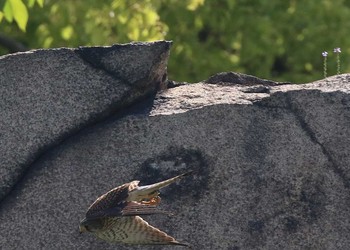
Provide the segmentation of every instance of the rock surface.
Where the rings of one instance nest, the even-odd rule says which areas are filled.
[[[153,249],[180,249],[180,247],[141,247],[117,246],[100,241],[88,234],[78,235],[78,225],[87,208],[97,197],[115,186],[138,178],[145,185],[191,169],[197,173],[165,189],[162,193],[162,209],[175,212],[176,216],[151,216],[144,219],[180,240],[191,243],[195,249],[348,249],[350,245],[350,195],[349,191],[350,171],[350,75],[342,75],[307,84],[265,84],[240,74],[240,84],[220,84],[220,77],[215,78],[216,84],[202,83],[182,85],[164,91],[123,111],[123,116],[117,113],[74,134],[54,147],[47,150],[30,166],[29,170],[0,205],[0,244],[8,249]],[[69,95],[69,89],[62,88],[62,96]],[[42,115],[40,119],[48,119]]]
[[[82,128],[104,118],[112,113],[125,107],[139,99],[155,92],[157,88],[166,81],[166,66],[171,42],[138,43],[105,47],[67,49],[39,50],[7,56],[0,58],[0,110],[0,200],[7,194],[31,164],[43,153],[49,148],[59,143]]]

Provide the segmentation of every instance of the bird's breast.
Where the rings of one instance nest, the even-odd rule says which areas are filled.
[[[105,218],[103,228],[101,228],[101,230],[96,231],[95,234],[97,237],[103,240],[111,242],[123,242],[128,236],[127,232],[124,230],[129,227],[127,223],[128,219],[126,221],[124,217],[112,217],[110,218]]]

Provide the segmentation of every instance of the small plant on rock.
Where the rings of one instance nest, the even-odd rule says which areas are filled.
[[[322,52],[322,55],[324,59],[322,60],[324,60],[323,63],[323,68],[324,78],[328,77],[327,76],[327,59],[328,53],[329,52],[326,51]]]
[[[338,48],[334,48],[333,52],[336,54],[337,60],[336,58],[337,62],[337,75],[341,74],[340,73],[340,65],[341,67],[340,62],[340,56],[341,50],[338,46]]]

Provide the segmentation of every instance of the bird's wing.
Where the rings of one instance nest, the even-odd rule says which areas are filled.
[[[157,205],[159,204],[160,200],[158,196],[151,199],[150,201],[140,202],[126,201],[129,194],[129,191],[135,189],[138,185],[139,181],[134,181],[120,186],[113,189],[98,198],[89,208],[86,214],[86,219],[93,219],[109,217],[126,216],[142,215],[159,214],[159,213],[168,214],[167,212],[157,209]]]
[[[188,246],[187,244],[178,242],[172,237],[163,232],[156,228],[150,225],[139,216],[128,216],[130,217],[112,218],[108,218],[105,224],[109,226],[105,230],[98,233],[97,236],[105,240],[112,242],[122,242],[128,244],[152,244],[167,245],[167,244]]]
[[[172,213],[162,210],[158,209],[157,206],[157,205],[148,204],[144,204],[136,202],[128,202],[127,206],[124,207],[122,211],[122,215],[125,216],[145,215],[158,214],[164,214],[171,215]]]
[[[189,172],[179,175],[161,182],[145,186],[138,186],[139,181],[134,181],[122,185],[113,189],[101,196],[91,205],[86,213],[86,218],[95,218],[111,216],[132,215],[137,215],[158,213],[153,205],[158,205],[160,201],[159,194],[159,189],[169,185],[182,177],[190,175],[194,171],[189,171]]]
[[[94,202],[88,209],[86,213],[86,218],[94,218],[105,217],[109,215],[113,214],[113,216],[118,216],[122,215],[122,210],[126,205],[126,200],[129,194],[129,189],[134,188],[138,185],[139,181],[132,181],[134,182],[127,183],[117,187],[104,194],[94,201]]]
[[[93,212],[95,213],[90,213],[86,218],[90,220],[93,219],[109,217],[128,216],[145,215],[160,214],[164,214],[171,215],[172,213],[162,210],[158,209],[156,205],[151,205],[134,202],[124,202],[123,204],[119,204],[118,206]]]

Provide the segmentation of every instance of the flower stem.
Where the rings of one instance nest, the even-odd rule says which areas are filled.
[[[338,52],[337,54],[337,75],[341,74],[340,73],[340,56]]]

